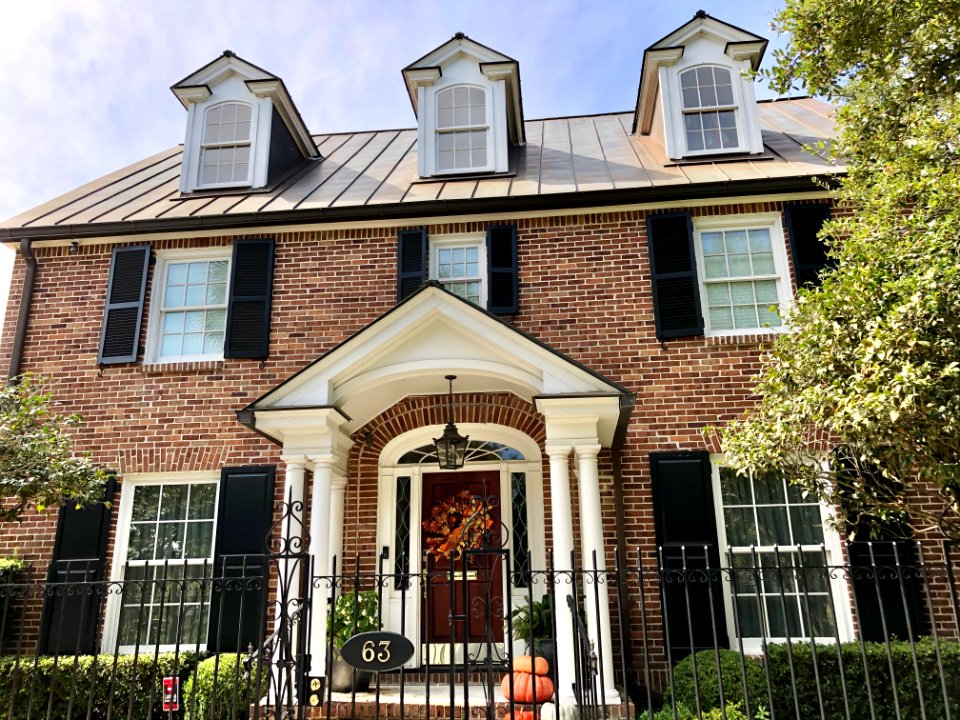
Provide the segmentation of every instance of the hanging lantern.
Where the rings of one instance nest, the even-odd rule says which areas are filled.
[[[457,377],[451,374],[444,377],[449,382],[448,407],[448,422],[441,437],[434,439],[440,470],[454,470],[462,468],[464,464],[466,447],[469,438],[460,435],[454,422],[452,398],[452,383]]]

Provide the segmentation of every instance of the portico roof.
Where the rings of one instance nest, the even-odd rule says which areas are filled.
[[[430,283],[237,413],[241,422],[282,445],[289,433],[300,433],[309,415],[335,416],[339,432],[349,434],[406,396],[446,393],[445,375],[456,374],[455,392],[510,392],[531,402],[563,398],[584,402],[585,412],[598,418],[597,433],[602,444],[609,446],[628,415],[634,397],[627,389],[433,282]]]

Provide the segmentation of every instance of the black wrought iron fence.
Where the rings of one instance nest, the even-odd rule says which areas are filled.
[[[124,566],[117,580],[97,580],[85,563],[61,564],[46,582],[0,584],[0,717],[21,719],[280,718],[356,717],[437,718],[647,718],[913,720],[960,718],[960,642],[956,576],[960,552],[950,544],[932,561],[930,549],[911,543],[867,543],[830,550],[817,546],[756,548],[664,547],[615,560],[609,570],[590,565],[513,572],[508,549],[467,551],[454,563],[427,556],[405,574],[386,558],[356,557],[322,575],[298,544],[287,544],[264,556]],[[613,626],[605,628],[591,609],[607,594]],[[322,624],[328,630],[319,651],[315,639]]]

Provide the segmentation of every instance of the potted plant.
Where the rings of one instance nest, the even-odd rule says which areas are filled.
[[[511,613],[513,639],[525,641],[527,647],[527,651],[545,659],[549,665],[549,677],[555,677],[556,667],[556,658],[553,627],[554,617],[552,599],[550,595],[545,595],[542,599],[525,602]]]
[[[330,677],[331,689],[336,692],[364,692],[369,688],[372,672],[356,670],[342,659],[340,651],[344,644],[353,636],[360,633],[380,630],[378,618],[378,599],[376,590],[365,590],[357,592],[345,592],[337,598],[329,624],[329,631],[332,637],[334,656]]]

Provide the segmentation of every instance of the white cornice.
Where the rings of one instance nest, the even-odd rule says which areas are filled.
[[[192,103],[199,103],[204,102],[210,98],[212,93],[208,85],[196,85],[194,86],[188,86],[174,87],[172,90],[185,107]]]

